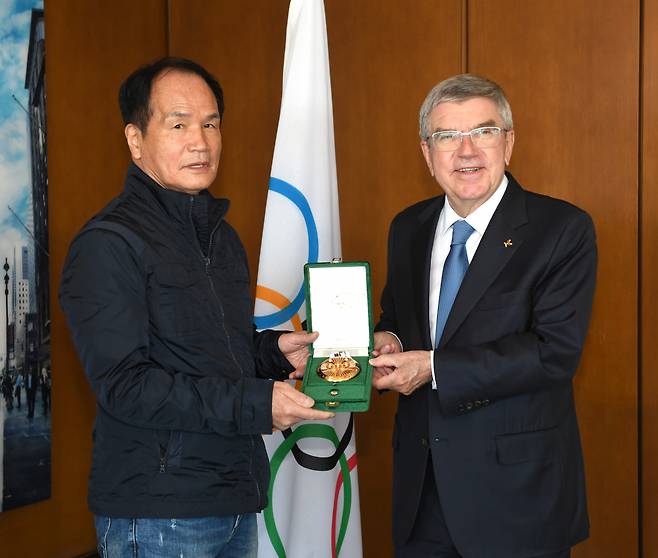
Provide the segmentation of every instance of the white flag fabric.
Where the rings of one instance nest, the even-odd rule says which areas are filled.
[[[339,217],[330,76],[324,5],[322,0],[291,0],[289,8],[283,76],[282,100],[267,201],[258,274],[255,313],[255,323],[259,329],[300,329],[305,317],[303,281],[303,265],[307,262],[327,261],[341,257]],[[304,453],[322,457],[332,455],[346,427],[350,414],[340,412],[334,420],[322,423],[310,422],[297,425],[287,440],[278,432],[264,437],[270,458],[271,470],[268,507],[259,517],[259,558],[333,558],[337,557],[358,558],[362,556],[356,449],[353,437],[333,471],[316,471],[300,466],[290,452],[294,441]]]

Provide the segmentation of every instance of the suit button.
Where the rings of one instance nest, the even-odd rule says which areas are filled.
[[[486,399],[482,401],[482,405],[485,406],[489,405],[490,404],[490,400]]]
[[[459,404],[457,407],[458,414],[459,413],[463,413],[465,410],[465,408],[463,404]]]
[[[427,445],[428,447],[428,442],[427,438],[423,437],[421,439],[421,445],[426,447]]]
[[[472,402],[468,402],[466,405],[466,409],[469,411],[473,409],[473,404]]]
[[[482,406],[482,402],[480,400],[476,400],[474,403],[474,407],[476,408],[480,408]]]

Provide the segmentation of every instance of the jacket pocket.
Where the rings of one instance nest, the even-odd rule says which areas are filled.
[[[211,280],[215,294],[226,324],[236,327],[243,332],[248,331],[251,338],[253,310],[253,302],[249,285],[249,278],[248,273],[239,262],[229,265],[225,262],[217,262],[210,267]]]
[[[187,268],[185,265],[177,263],[163,263],[154,267],[154,271],[159,284],[167,287],[186,288],[198,281],[198,275]]]
[[[501,464],[511,464],[538,461],[548,462],[557,458],[559,449],[558,438],[558,427],[547,429],[547,430],[535,431],[513,434],[502,435],[495,438],[497,461]]]
[[[180,471],[182,454],[183,438],[181,431],[158,430],[153,432],[155,447],[153,462],[155,466],[151,470],[148,480],[147,497],[170,497],[179,498],[185,494],[185,475]]]
[[[179,468],[181,465],[183,446],[183,436],[181,431],[157,430],[156,435],[158,448],[159,462],[159,473],[165,473],[170,468]]]
[[[202,329],[201,309],[206,307],[207,303],[203,301],[203,294],[199,284],[201,278],[198,272],[189,269],[181,263],[163,263],[153,267],[152,297],[151,295],[152,306],[151,310],[155,327],[164,334],[179,337],[196,334]]]

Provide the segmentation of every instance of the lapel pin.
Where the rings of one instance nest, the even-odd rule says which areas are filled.
[[[513,246],[513,243],[511,239],[509,239],[505,241],[504,240],[503,244],[505,248],[509,248],[509,247]]]

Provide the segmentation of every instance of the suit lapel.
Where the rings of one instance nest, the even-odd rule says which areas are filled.
[[[490,222],[465,275],[447,321],[441,340],[440,347],[444,346],[449,340],[509,261],[524,240],[520,226],[527,222],[527,216],[525,204],[525,193],[512,176],[508,174],[509,183],[506,191]]]
[[[429,286],[432,248],[439,216],[443,207],[445,197],[441,196],[418,216],[419,225],[414,234],[412,241],[412,285],[417,285],[421,287],[415,290],[414,305],[416,309],[424,346],[430,349],[431,341],[429,326]]]

